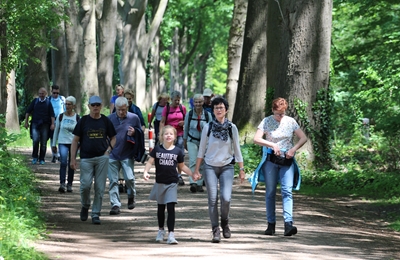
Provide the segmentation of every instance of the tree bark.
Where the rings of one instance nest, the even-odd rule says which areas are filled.
[[[179,29],[175,28],[173,37],[172,38],[172,44],[170,47],[170,62],[169,60],[170,66],[170,77],[169,75],[170,81],[170,92],[174,91],[172,90],[183,91],[180,89],[179,78],[180,74],[179,69],[179,32],[178,34]]]
[[[98,48],[99,52],[98,63],[98,73],[99,91],[99,95],[102,99],[105,107],[109,107],[110,98],[113,94],[113,77],[114,65],[115,45],[117,30],[116,24],[117,18],[117,0],[102,0],[97,3],[98,31],[97,29],[98,41]]]
[[[5,10],[1,9],[0,10],[0,47],[1,45],[0,54],[0,114],[5,114],[6,112],[6,108],[7,104],[3,101],[8,99],[7,98],[7,88],[6,83],[7,73],[6,66],[8,57],[7,54],[7,47],[8,49],[7,42],[7,34],[6,36],[7,28],[7,23],[5,19],[4,18],[3,19]]]
[[[265,103],[267,80],[266,73],[267,53],[266,22],[268,6],[264,0],[249,1],[247,11],[247,16],[244,35],[243,51],[242,55],[238,88],[234,112],[232,120],[238,127],[242,134],[249,138],[253,137],[256,131],[256,127],[265,116]]]
[[[329,80],[330,45],[331,37],[332,11],[332,0],[312,0],[296,1],[292,0],[278,1],[269,0],[268,39],[268,78],[269,86],[274,87],[275,97],[281,96],[288,99],[289,105],[288,114],[298,119],[300,113],[306,113],[307,119],[299,122],[305,129],[309,139],[303,149],[307,151],[310,160],[314,160],[314,151],[313,146],[320,144],[327,144],[328,136],[324,136],[319,140],[312,138],[314,132],[319,132],[321,125],[314,115],[312,109],[312,105],[317,101],[317,94],[319,90],[328,88]],[[308,105],[304,111],[297,111],[294,104],[297,98]]]
[[[15,133],[19,133],[20,131],[20,126],[19,124],[18,113],[16,96],[17,90],[16,92],[15,77],[15,70],[12,70],[10,74],[9,75],[7,83],[7,101],[6,122],[6,126],[5,124],[6,129]]]
[[[83,68],[81,77],[82,83],[81,94],[83,98],[83,103],[86,103],[90,96],[99,94],[98,82],[97,73],[97,64],[96,41],[96,33],[95,0],[82,0],[80,14],[80,21],[82,26],[83,34],[83,39],[82,37],[83,45],[83,54],[80,61]],[[82,106],[82,110],[83,108],[86,114],[87,110],[87,106]]]
[[[234,8],[231,26],[229,35],[228,52],[228,70],[227,81],[226,96],[230,106],[228,113],[228,119],[232,120],[233,114],[235,107],[237,93],[241,59],[242,55],[243,43],[243,38],[245,29],[246,19],[247,6],[248,0],[235,0]]]
[[[71,95],[75,97],[77,102],[76,105],[76,109],[77,113],[81,113],[81,112],[86,110],[86,103],[82,96],[81,89],[81,78],[82,66],[80,62],[80,57],[82,54],[83,47],[82,46],[82,28],[79,22],[79,7],[76,1],[72,0],[69,0],[69,8],[66,8],[65,12],[69,19],[70,23],[65,23],[66,45],[67,58],[68,84],[68,95]]]

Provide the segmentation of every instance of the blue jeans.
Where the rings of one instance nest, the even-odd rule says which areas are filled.
[[[68,167],[68,173],[67,184],[72,186],[73,181],[74,177],[74,170],[70,168],[70,163],[69,165],[71,154],[71,144],[59,144],[60,162],[61,162],[60,167],[60,173],[59,171],[60,177],[60,184],[65,184],[66,178],[66,171]]]
[[[132,198],[136,195],[135,184],[135,177],[133,169],[134,169],[134,159],[117,160],[109,159],[108,173],[109,183],[109,192],[111,207],[116,206],[121,207],[118,183],[119,177],[119,172],[121,168],[124,176],[125,182],[127,189],[128,198]]]
[[[38,126],[36,124],[32,124],[32,133],[33,147],[32,158],[39,159],[39,161],[44,161],[47,149],[47,143],[50,129],[49,128],[49,124],[44,123]],[[39,148],[39,144],[40,146],[40,151]]]
[[[199,147],[199,143],[195,141],[187,141],[187,147],[189,158],[189,167],[192,171],[192,173],[195,169],[198,151]],[[202,178],[196,181],[195,182],[191,176],[189,176],[190,184],[194,183],[198,185],[198,186],[202,186],[203,184],[204,177],[202,175]],[[200,167],[200,173],[203,175],[204,162],[203,162]]]
[[[204,164],[205,168],[204,173],[204,180],[206,184],[208,196],[208,205],[209,215],[211,223],[212,228],[219,226],[218,201],[218,183],[219,181],[220,194],[221,206],[220,204],[221,218],[223,220],[229,220],[229,214],[232,190],[234,174],[234,166],[230,164],[220,167],[216,167]]]
[[[92,208],[92,212],[91,217],[99,217],[101,211],[102,205],[102,201],[105,189],[107,177],[108,168],[109,160],[109,156],[105,155],[100,156],[92,158],[81,158],[80,165],[80,187],[81,203],[84,208],[89,208],[91,204],[90,193],[93,180],[94,180],[94,196]]]
[[[267,217],[267,221],[270,223],[276,223],[276,192],[278,180],[281,185],[281,190],[283,209],[283,214],[284,222],[288,222],[293,221],[292,215],[293,211],[293,200],[292,193],[294,173],[294,165],[288,166],[283,166],[267,161],[263,166],[263,170],[265,174],[266,190],[265,196]]]

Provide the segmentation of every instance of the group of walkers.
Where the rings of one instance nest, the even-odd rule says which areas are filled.
[[[157,102],[153,105],[149,124],[150,128],[154,119],[156,145],[150,153],[143,174],[144,180],[149,180],[151,167],[155,164],[155,182],[148,198],[157,201],[158,232],[155,241],[162,242],[167,233],[164,227],[166,210],[167,215],[168,244],[178,244],[174,234],[175,220],[175,205],[177,201],[178,185],[185,185],[181,173],[189,175],[189,190],[193,193],[207,191],[208,199],[208,209],[212,233],[212,243],[221,242],[221,228],[223,238],[230,238],[229,215],[234,175],[235,164],[239,165],[239,178],[242,184],[245,178],[244,163],[240,148],[238,127],[226,118],[229,107],[227,100],[221,96],[214,96],[211,89],[207,89],[201,94],[195,94],[193,98],[193,108],[188,113],[181,101],[181,92],[173,91],[170,96],[164,93],[159,96]],[[146,126],[140,109],[133,103],[134,93],[117,84],[116,89],[117,95],[111,98],[110,113],[108,117],[101,114],[103,102],[99,96],[90,96],[88,103],[89,114],[79,117],[74,110],[77,100],[72,96],[55,99],[64,109],[55,110],[44,88],[39,89],[39,97],[32,101],[26,112],[25,127],[29,128],[29,116],[33,115],[30,126],[33,143],[32,164],[43,164],[50,130],[54,131],[51,142],[53,157],[60,160],[60,183],[59,192],[72,192],[73,173],[78,167],[76,158],[79,151],[80,161],[80,185],[81,205],[80,220],[87,221],[90,207],[92,224],[101,224],[100,218],[102,205],[102,200],[108,177],[111,209],[109,215],[119,215],[121,206],[120,183],[124,179],[128,198],[127,206],[130,210],[135,208],[136,187],[134,168],[134,162],[142,160],[144,153],[144,131]],[[256,173],[266,180],[266,203],[268,227],[264,234],[272,236],[275,232],[276,219],[275,212],[275,198],[277,182],[281,182],[285,236],[297,234],[297,229],[293,224],[292,212],[293,204],[292,191],[294,179],[295,163],[293,159],[296,151],[308,140],[295,120],[285,115],[287,104],[286,99],[278,98],[273,101],[272,109],[273,115],[263,119],[253,140],[258,145],[271,148],[267,160],[262,160]],[[184,164],[185,148],[189,156],[189,167]],[[94,197],[92,202],[89,193],[94,182]],[[294,134],[299,138],[297,145],[292,144]],[[59,95],[59,86],[53,86],[52,91]]]

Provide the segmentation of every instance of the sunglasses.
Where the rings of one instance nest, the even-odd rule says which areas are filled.
[[[99,103],[94,103],[89,105],[93,106],[91,107],[96,107],[97,106],[98,107],[102,105]]]
[[[52,94],[59,94],[59,92],[52,92]]]

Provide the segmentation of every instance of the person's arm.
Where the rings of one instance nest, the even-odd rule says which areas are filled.
[[[104,153],[107,155],[109,155],[111,152],[115,145],[116,141],[116,136],[112,136],[114,137],[111,137],[110,142],[110,146],[108,147],[106,152]],[[109,150],[110,152],[108,152]]]
[[[288,150],[285,157],[289,159],[293,157],[297,150],[303,146],[307,141],[307,137],[304,132],[303,132],[301,128],[298,128],[298,129],[294,131],[295,135],[299,138],[299,140],[296,144],[295,146]]]
[[[276,155],[280,155],[280,151],[279,147],[276,143],[270,142],[264,139],[263,136],[264,134],[262,130],[261,129],[257,129],[257,131],[255,135],[253,140],[255,144],[257,144],[261,146],[271,147],[274,151],[275,156]]]
[[[110,109],[110,114],[112,114],[114,109],[115,104],[111,102],[110,103],[109,107]]]
[[[164,116],[162,116],[162,118],[160,122],[160,127],[159,128],[161,133],[162,128],[165,126],[166,121],[166,117]]]
[[[53,136],[52,145],[51,143],[52,151],[55,153],[57,153],[57,148],[56,146],[58,139],[60,128],[60,124],[61,124],[60,120],[57,120],[55,122],[55,126]],[[58,119],[59,119],[59,118],[61,114],[56,118]]]
[[[191,169],[184,164],[184,162],[180,163],[178,163],[178,170],[179,172],[183,172],[190,176],[192,176],[192,177],[195,182],[198,178],[198,174],[196,174],[192,173]],[[201,179],[201,174],[200,177]]]
[[[27,130],[29,127],[29,121],[30,113],[26,113],[25,116],[25,124],[24,125]]]
[[[153,164],[154,160],[154,158],[153,157],[149,157],[149,158],[145,166],[143,174],[143,177],[146,181],[150,179],[150,174],[148,172],[151,168]]]
[[[71,151],[70,149],[71,154],[70,161],[70,165],[71,169],[76,170],[77,168],[76,159],[76,155],[78,147],[78,144],[80,140],[80,137],[75,135],[71,143]]]

